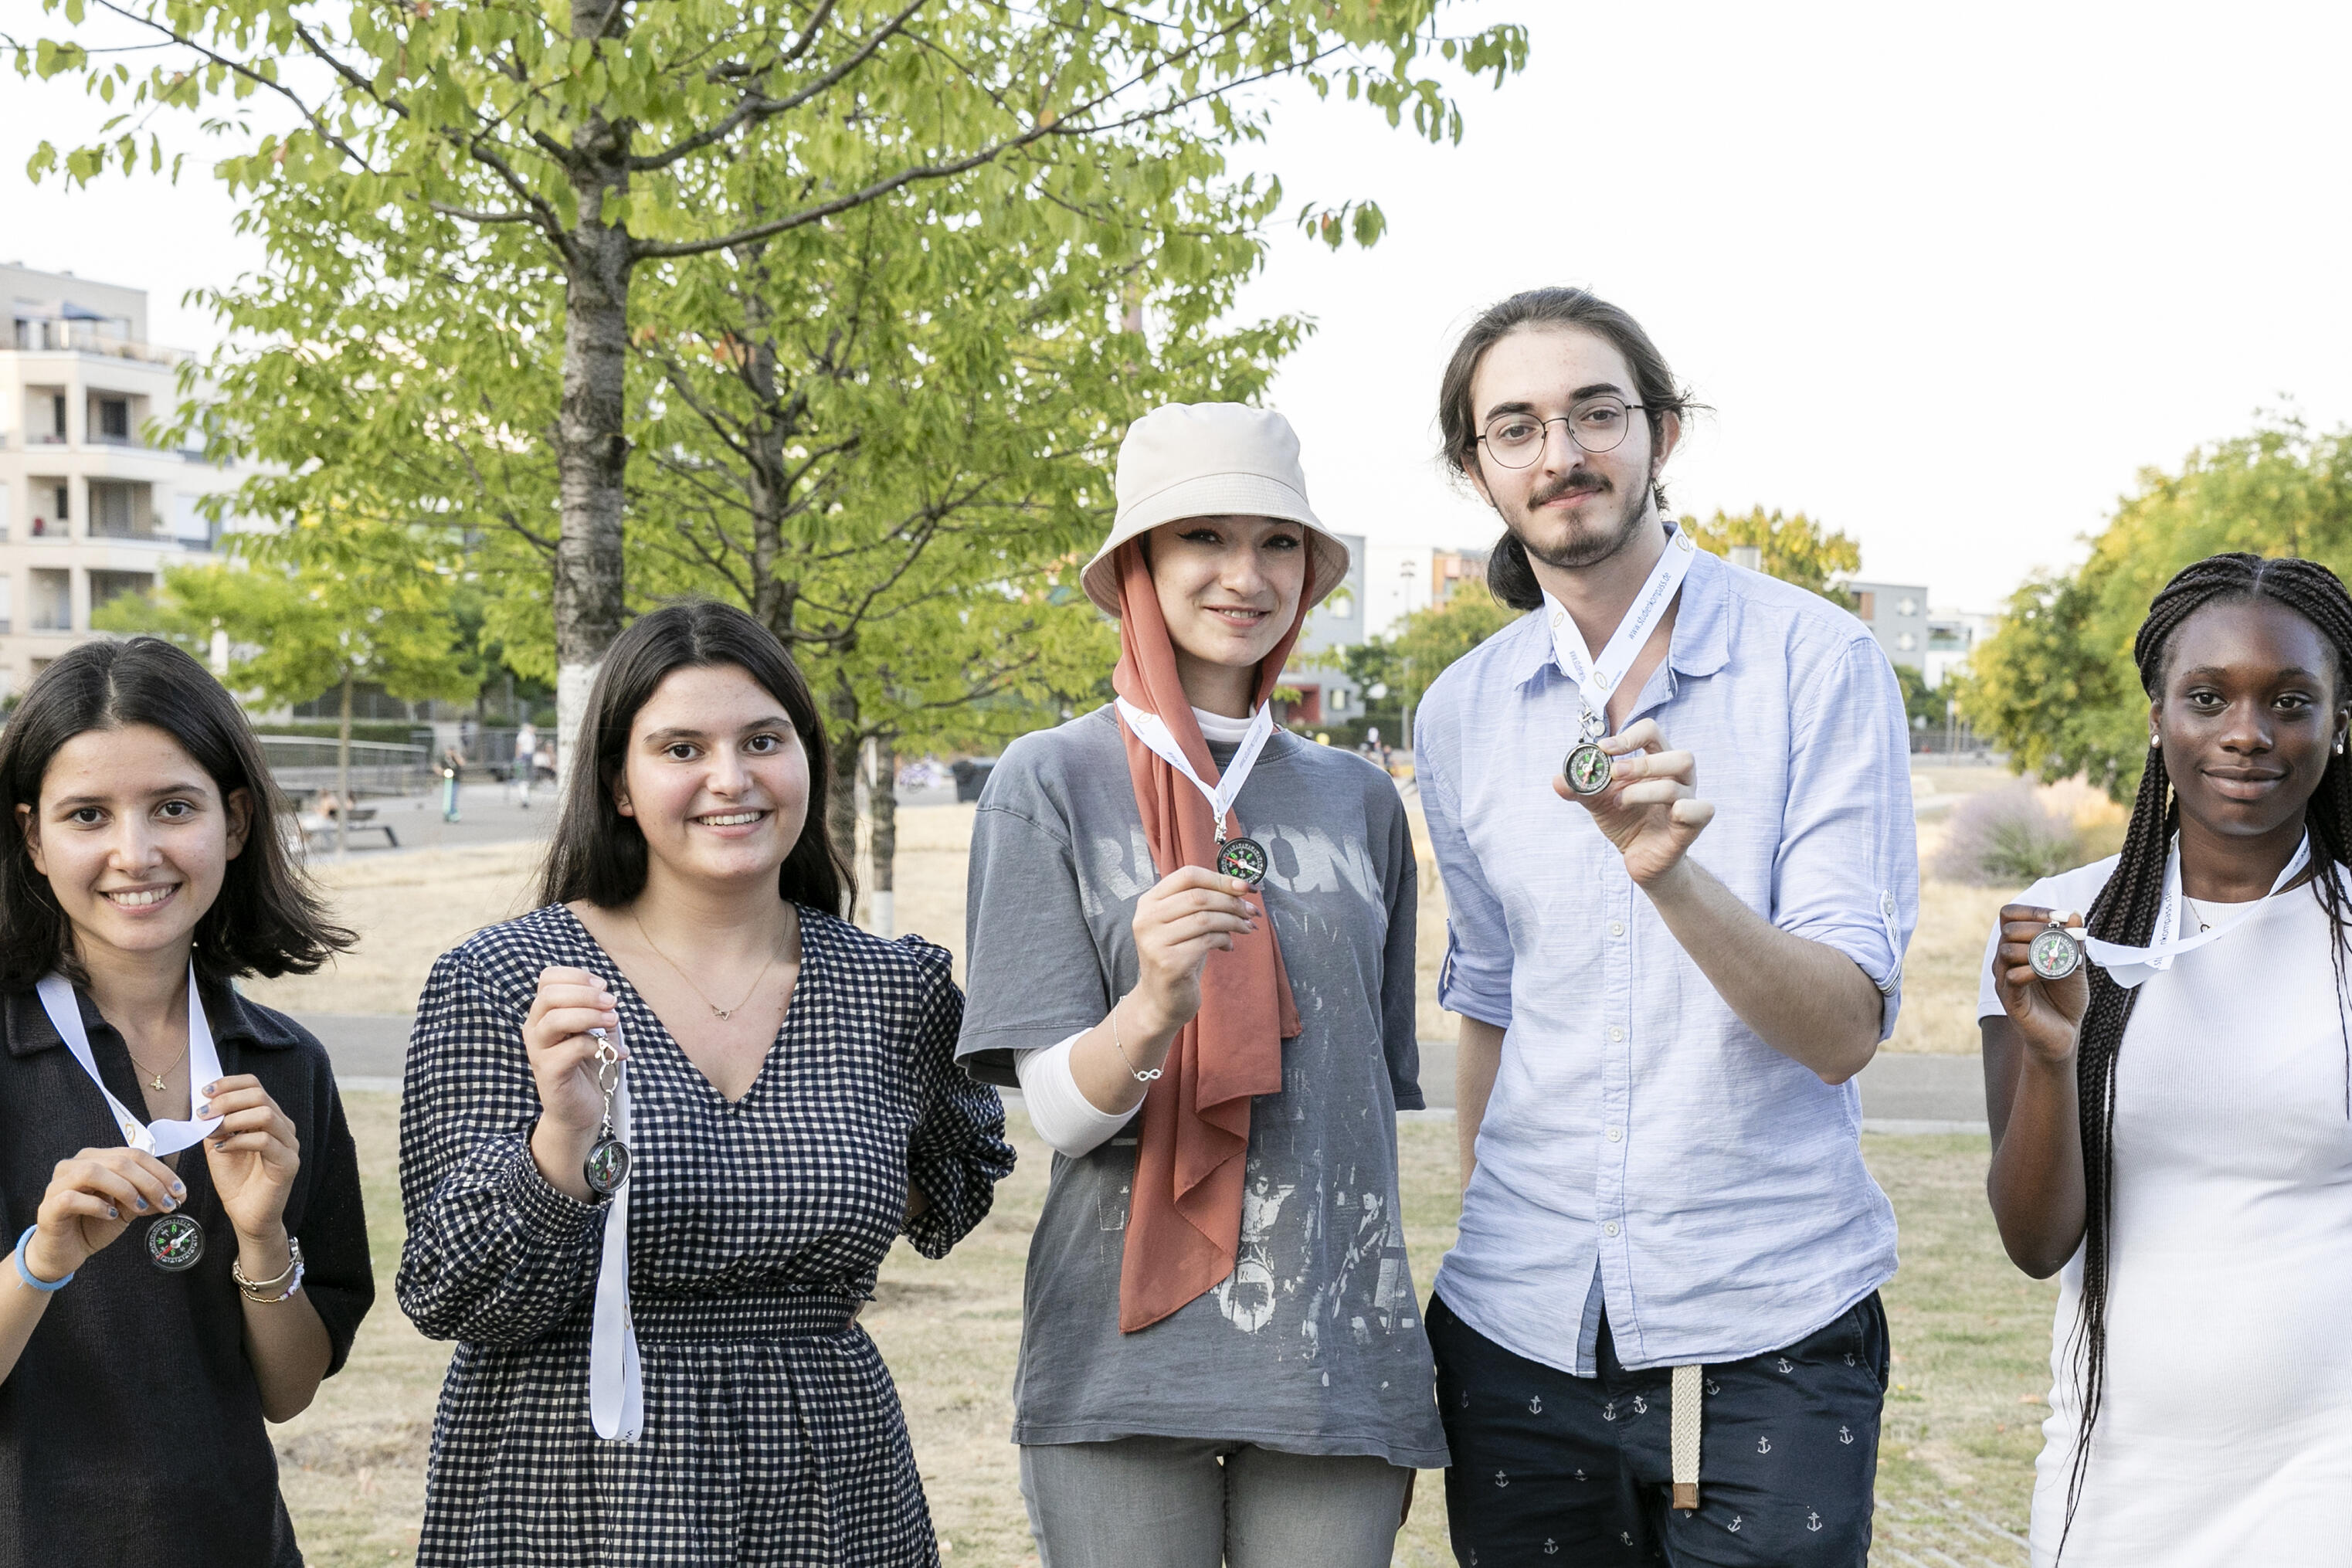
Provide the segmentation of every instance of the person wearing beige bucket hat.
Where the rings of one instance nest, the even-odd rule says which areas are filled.
[[[1274,725],[1271,694],[1311,609],[1345,577],[1349,554],[1310,509],[1296,433],[1279,414],[1231,404],[1169,405],[1135,422],[1119,450],[1114,524],[1080,581],[1121,629],[1114,704],[1013,742],[990,777],[974,823],[968,902],[968,999],[959,1053],[977,1078],[1021,1088],[1034,1128],[1059,1154],[1030,1254],[1014,1427],[1032,1527],[1048,1568],[1388,1563],[1416,1469],[1446,1462],[1429,1358],[1399,1221],[1394,1110],[1421,1106],[1413,1016],[1416,867],[1402,805],[1388,775],[1350,752],[1317,746]]]

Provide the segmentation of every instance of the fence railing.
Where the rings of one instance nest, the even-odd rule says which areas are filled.
[[[407,795],[424,792],[435,780],[428,748],[417,745],[355,741],[351,742],[351,787],[355,795]],[[257,736],[276,783],[289,795],[306,796],[337,785],[337,741],[331,737],[262,734]]]

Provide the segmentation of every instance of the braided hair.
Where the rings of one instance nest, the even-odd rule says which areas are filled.
[[[2070,1531],[2086,1472],[2091,1434],[2103,1401],[2115,1185],[2113,1170],[2117,1058],[2139,989],[2120,987],[2102,968],[2090,967],[2088,1005],[2079,1031],[2076,1070],[2084,1169],[2085,1228],[2077,1373],[2082,1416],[2067,1496],[2065,1531]],[[2180,570],[2156,597],[2135,641],[2133,656],[2145,691],[2160,701],[2171,637],[2191,616],[2211,604],[2266,598],[2278,602],[2312,624],[2336,650],[2336,699],[2352,701],[2352,597],[2332,570],[2312,561],[2235,552],[2214,555]],[[2141,947],[2152,942],[2179,811],[2158,747],[2151,742],[2118,864],[2094,903],[2086,923],[2093,937]],[[2352,759],[2331,755],[2305,814],[2314,847],[2313,894],[2330,917],[2339,1020],[2347,1011],[2347,900],[2336,868],[2352,864]],[[2346,1116],[2352,1121],[2352,1026],[2346,1026]]]

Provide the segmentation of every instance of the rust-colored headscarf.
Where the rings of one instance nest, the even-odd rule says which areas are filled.
[[[1119,1320],[1122,1331],[1139,1331],[1176,1311],[1231,1275],[1235,1263],[1253,1096],[1282,1089],[1282,1042],[1301,1030],[1269,910],[1254,932],[1237,933],[1233,950],[1211,952],[1201,976],[1201,1008],[1171,1046],[1162,1075],[1147,1091],[1123,1254]],[[1139,541],[1118,550],[1122,654],[1112,679],[1118,695],[1160,718],[1202,779],[1213,786],[1220,778],[1179,678],[1171,642]],[[1214,822],[1201,793],[1121,723],[1130,773],[1154,867],[1163,878],[1183,865],[1213,867],[1218,850]],[[1303,600],[1292,626],[1259,666],[1252,704],[1265,702],[1302,628],[1307,607]],[[1236,810],[1232,831],[1243,832]]]

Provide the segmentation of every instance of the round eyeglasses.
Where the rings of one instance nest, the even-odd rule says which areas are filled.
[[[1629,414],[1643,407],[1612,395],[1599,395],[1574,405],[1567,415],[1540,418],[1529,412],[1502,412],[1489,418],[1479,439],[1492,458],[1506,468],[1522,468],[1534,463],[1543,449],[1550,425],[1562,424],[1573,443],[1588,454],[1601,455],[1621,445],[1631,424]]]

